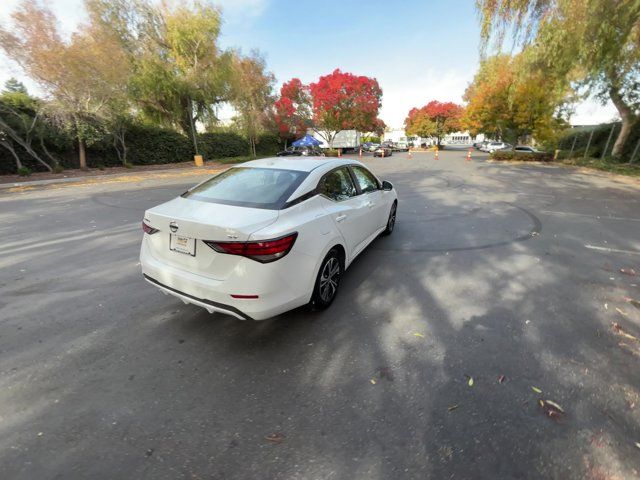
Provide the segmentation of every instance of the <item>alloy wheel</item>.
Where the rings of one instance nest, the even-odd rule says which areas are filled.
[[[340,273],[340,267],[339,260],[335,257],[331,257],[325,264],[322,271],[320,281],[320,297],[325,302],[329,302],[335,295],[337,291]]]

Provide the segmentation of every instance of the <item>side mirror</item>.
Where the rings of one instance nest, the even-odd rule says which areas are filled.
[[[382,184],[382,190],[386,191],[390,191],[393,189],[393,185],[389,182],[387,181],[383,181]]]

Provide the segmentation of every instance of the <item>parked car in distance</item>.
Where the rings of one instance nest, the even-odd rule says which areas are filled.
[[[373,156],[376,157],[386,157],[391,156],[393,152],[392,148],[383,144],[380,146],[374,151]]]
[[[276,153],[276,156],[280,157],[287,156],[324,156],[322,150],[317,147],[306,147],[290,147],[280,152]]]
[[[393,148],[396,151],[407,151],[409,150],[409,146],[407,142],[396,142]]]
[[[376,143],[371,143],[368,149],[369,152],[374,152],[379,146],[380,148],[380,144]]]
[[[520,153],[542,153],[541,151],[536,149],[536,148],[530,146],[526,146],[520,145],[514,148],[514,151]]]
[[[511,148],[512,147],[508,144],[503,142],[494,141],[487,144],[484,151],[491,153],[495,151],[500,150],[507,148]]]
[[[477,142],[473,144],[473,147],[478,150],[482,150],[485,145],[489,143],[489,142],[485,140],[486,141]]]
[[[341,277],[358,255],[381,234],[392,234],[396,219],[397,197],[395,189],[389,182],[381,181],[362,164],[354,160],[333,158],[272,158],[237,165],[193,187],[179,197],[147,210],[142,221],[143,236],[140,257],[141,268],[145,279],[163,292],[213,312],[221,312],[243,320],[262,320],[306,304],[318,309],[328,308],[338,293]]]
[[[370,151],[370,148],[374,145],[378,145],[371,142],[365,142],[359,146],[364,151]]]

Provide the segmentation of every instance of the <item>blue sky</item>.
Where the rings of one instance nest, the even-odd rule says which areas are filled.
[[[473,0],[340,1],[336,0],[223,0],[214,2],[222,6],[224,21],[221,41],[224,47],[237,47],[246,52],[258,48],[266,58],[268,67],[277,76],[278,84],[295,76],[307,83],[336,68],[377,78],[384,92],[381,116],[389,126],[400,127],[410,107],[423,105],[432,99],[459,102],[478,65],[479,26]],[[69,34],[83,17],[82,0],[49,0],[47,3],[59,19],[61,29]],[[579,106],[571,122],[588,123],[610,120],[616,113],[610,104],[604,107],[594,102],[586,102]],[[10,76],[23,77],[18,67],[0,57],[0,82]],[[3,24],[19,0],[4,0],[0,18]],[[232,114],[223,109],[222,116]]]

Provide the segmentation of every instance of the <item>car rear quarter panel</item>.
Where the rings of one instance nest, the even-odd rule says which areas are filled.
[[[252,234],[251,240],[274,238],[294,232],[298,232],[298,236],[290,253],[282,259],[277,261],[289,264],[284,281],[289,289],[297,296],[304,296],[310,298],[321,261],[333,245],[340,244],[344,247],[344,242],[328,213],[322,208],[320,197],[316,196],[302,203],[281,211],[276,222]]]

